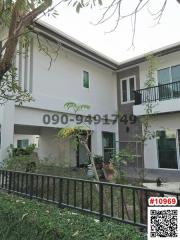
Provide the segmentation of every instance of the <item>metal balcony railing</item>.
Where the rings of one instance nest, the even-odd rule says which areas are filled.
[[[178,82],[167,83],[169,84],[164,84],[152,87],[142,89],[134,91],[135,101],[135,105],[139,105],[143,103],[158,101],[167,100],[169,99],[180,98],[180,81],[176,81]]]

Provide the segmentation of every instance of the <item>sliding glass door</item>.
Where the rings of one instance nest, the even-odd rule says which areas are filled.
[[[178,148],[177,143],[178,140],[176,136],[176,131],[174,130],[163,130],[161,131],[157,131],[157,142],[159,166],[159,168],[176,169],[178,169],[179,149],[179,146]]]
[[[177,66],[174,66],[158,70],[158,76],[159,94],[159,100],[164,100],[174,98],[179,98],[180,96],[180,65],[175,65]]]
[[[107,162],[109,162],[111,158],[115,151],[115,133],[109,132],[102,132],[103,148],[104,161]]]

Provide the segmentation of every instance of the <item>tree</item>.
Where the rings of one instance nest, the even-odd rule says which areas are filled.
[[[80,125],[76,125],[72,127],[66,127],[59,130],[58,135],[61,138],[68,138],[74,142],[76,146],[78,143],[82,144],[85,148],[90,161],[94,174],[96,180],[99,181],[99,177],[97,172],[94,160],[94,156],[88,145],[88,141],[90,136],[91,136],[92,132],[89,126],[84,122]],[[90,107],[89,105],[81,104],[77,104],[73,102],[68,102],[63,106],[68,110],[73,110],[74,113],[77,119],[79,116],[83,117],[78,113],[81,111],[90,109]]]
[[[7,36],[3,39],[2,44],[0,51],[0,104],[8,100],[13,100],[16,102],[22,103],[24,101],[31,101],[31,96],[27,92],[22,90],[17,81],[16,69],[13,65],[13,60],[20,37],[25,36],[29,33],[30,30],[29,27],[37,17],[49,8],[52,4],[52,0],[0,0],[0,32],[7,32]]]
[[[88,6],[92,8],[94,6],[98,4],[99,5],[103,5],[102,11],[102,15],[99,20],[95,23],[95,25],[102,24],[108,21],[113,18],[115,19],[114,27],[109,31],[107,32],[112,32],[116,30],[122,20],[127,18],[131,18],[132,26],[132,46],[134,45],[135,33],[136,33],[137,17],[140,12],[146,7],[148,7],[148,4],[152,2],[152,0],[134,0],[132,4],[131,3],[132,7],[131,9],[125,7],[128,5],[128,0],[111,0],[107,1],[99,0],[75,0],[73,1],[71,0],[76,7],[76,11],[78,12],[83,8]],[[159,23],[162,17],[167,5],[168,0],[162,0],[162,4],[160,8],[161,9],[157,9],[154,11],[149,11],[149,13],[157,23]],[[174,0],[179,4],[180,4],[180,0]],[[125,9],[128,11],[124,12],[124,10]]]
[[[87,7],[93,8],[96,5],[103,5],[103,10],[102,16],[96,24],[101,24],[109,20],[113,17],[117,18],[116,19],[115,24],[111,31],[115,31],[118,26],[120,21],[128,17],[132,17],[132,28],[133,32],[132,39],[132,46],[134,43],[136,28],[137,16],[139,12],[143,10],[152,0],[137,0],[134,6],[127,15],[127,13],[123,14],[123,7],[127,5],[128,0],[111,0],[107,1],[97,0],[58,0],[54,6],[52,6],[52,0],[0,0],[0,30],[1,34],[5,29],[8,35],[3,39],[2,44],[0,51],[0,104],[6,101],[11,100],[20,103],[24,101],[30,101],[31,97],[27,91],[23,91],[19,85],[17,81],[18,77],[16,74],[16,70],[13,64],[13,58],[15,54],[18,42],[21,37],[26,38],[29,32],[36,30],[28,28],[34,24],[32,23],[38,19],[42,14],[46,13],[53,12],[59,4],[64,3],[76,8],[76,11],[79,13],[82,8]],[[159,22],[163,14],[167,4],[167,0],[164,0],[161,7],[158,11],[149,13],[154,17],[157,22]],[[176,0],[177,3],[180,4],[180,0]],[[50,57],[51,57],[48,52],[45,53]]]

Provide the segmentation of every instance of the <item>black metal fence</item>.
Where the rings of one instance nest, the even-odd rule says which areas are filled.
[[[63,177],[38,174],[4,170],[0,170],[0,189],[26,197],[56,204],[61,208],[66,207],[82,211],[83,212],[96,215],[102,222],[104,218],[112,219],[142,227],[147,227],[147,209],[149,196],[164,196],[165,194],[175,196],[179,199],[180,194],[161,191],[158,191],[140,187],[102,182],[93,181],[80,179]]]
[[[176,81],[178,82],[175,82],[164,84],[157,86],[147,88],[134,91],[135,97],[135,105],[137,105],[148,102],[159,101],[166,100],[174,98],[179,98],[180,96],[180,81]]]

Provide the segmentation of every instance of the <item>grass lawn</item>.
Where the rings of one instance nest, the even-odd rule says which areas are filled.
[[[50,205],[41,203],[34,200],[30,200],[18,197],[13,195],[9,195],[4,193],[0,193],[0,239],[3,240],[58,240],[62,239],[63,240],[85,240],[83,239],[92,240],[141,240],[146,239],[142,235],[137,229],[132,226],[110,222],[101,222],[89,216],[81,214],[66,210],[59,209],[55,206]]]

